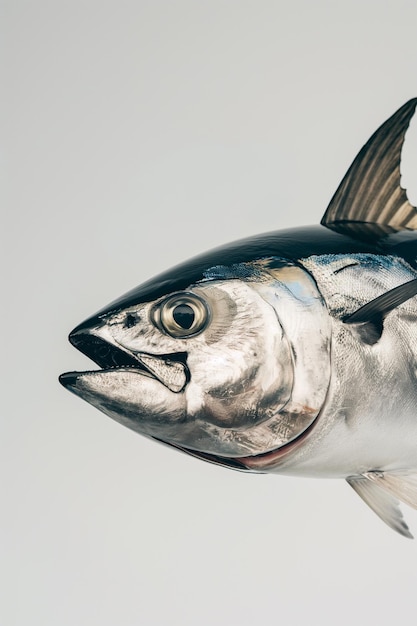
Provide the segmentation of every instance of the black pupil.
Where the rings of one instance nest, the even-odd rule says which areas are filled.
[[[189,330],[194,323],[195,315],[194,311],[192,307],[186,304],[180,304],[175,307],[172,314],[175,321],[181,328],[185,330]]]

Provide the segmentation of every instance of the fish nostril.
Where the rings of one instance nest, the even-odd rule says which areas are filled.
[[[131,328],[136,325],[139,321],[140,318],[137,316],[130,314],[128,314],[125,318],[124,323],[124,327],[127,328]]]

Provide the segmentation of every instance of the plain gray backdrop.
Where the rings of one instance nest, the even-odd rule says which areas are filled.
[[[56,379],[61,371],[89,368],[88,361],[67,343],[67,334],[75,325],[124,292],[170,266],[217,245],[263,231],[318,222],[353,157],[378,126],[409,98],[417,96],[416,1],[299,1],[83,0],[1,1],[2,56],[2,275],[1,546],[0,623],[6,626],[70,626],[314,624],[327,625],[415,623],[417,543],[401,538],[382,524],[344,482],[245,475],[210,466],[149,441],[120,426],[62,388]],[[410,130],[404,151],[404,179],[412,200],[417,201],[417,123]],[[406,517],[417,534],[417,515],[407,508]]]

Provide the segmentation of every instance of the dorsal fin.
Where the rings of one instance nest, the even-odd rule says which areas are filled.
[[[401,187],[400,181],[401,177],[400,169],[401,153],[405,135],[417,104],[417,97],[406,103],[375,132],[356,157],[334,195],[320,223],[339,232],[345,233],[358,238],[377,238],[397,230],[417,230],[417,210],[408,201],[405,189]]]

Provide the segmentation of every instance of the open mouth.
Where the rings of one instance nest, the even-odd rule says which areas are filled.
[[[183,391],[190,379],[190,374],[187,364],[187,353],[183,352],[157,355],[140,352],[133,352],[121,347],[116,346],[93,334],[84,332],[83,333],[73,332],[69,338],[71,343],[80,351],[91,359],[104,371],[119,369],[131,369],[141,375],[149,376],[159,381],[171,391],[177,393]],[[60,375],[60,381],[65,387],[76,377],[82,373],[70,372]],[[82,372],[83,376],[89,372]]]

